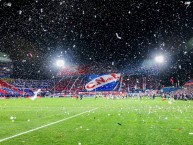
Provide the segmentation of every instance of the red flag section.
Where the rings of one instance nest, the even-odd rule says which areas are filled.
[[[1,89],[0,88],[0,93],[4,94],[8,94],[9,93],[5,91]]]
[[[7,82],[0,79],[0,87],[3,88],[1,87],[6,88],[13,91],[17,92],[22,95],[24,92],[20,91],[19,90],[19,89],[12,85],[7,83]],[[7,94],[9,93],[5,90],[0,89],[1,91],[0,92],[3,94]]]

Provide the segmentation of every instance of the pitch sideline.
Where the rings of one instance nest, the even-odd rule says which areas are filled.
[[[25,134],[38,130],[52,125],[55,124],[59,123],[66,120],[76,117],[91,111],[98,109],[99,108],[96,108],[89,110],[72,116],[71,116],[67,118],[62,119],[48,124],[35,128],[21,133],[15,135],[2,139],[0,139],[0,142],[4,142],[3,141],[11,139],[22,135]]]

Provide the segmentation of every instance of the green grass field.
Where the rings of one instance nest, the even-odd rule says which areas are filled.
[[[93,98],[83,98],[83,100],[79,100],[68,98],[41,98],[34,101],[27,99],[12,99],[0,100],[0,144],[7,145],[132,145],[136,144],[151,145],[193,145],[193,118],[193,101],[175,101],[171,103],[167,101],[162,101],[160,97],[153,100],[143,98],[142,100],[135,99],[105,100],[101,98],[96,100]],[[14,119],[10,119],[11,115]]]

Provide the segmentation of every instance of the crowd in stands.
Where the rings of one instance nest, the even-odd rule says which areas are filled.
[[[51,86],[51,92],[54,93],[72,94],[76,94],[80,91],[86,91],[85,88],[86,83],[88,83],[87,77],[83,76],[73,76],[75,77],[70,76],[68,77],[66,77],[55,79],[55,81],[52,81]],[[145,77],[147,78],[136,76],[136,75],[134,76],[124,76],[118,84],[114,90],[114,91],[129,92],[133,92],[133,93],[137,90],[144,90],[144,88],[149,89],[157,89],[158,87],[156,80],[153,76]]]
[[[23,92],[21,91],[16,87],[10,84],[5,81],[0,79],[0,96],[8,96],[6,97],[13,96],[18,96],[23,95]]]
[[[50,94],[50,85],[51,81],[47,80],[33,80],[15,79],[8,78],[4,79],[0,79],[0,96],[3,97],[3,96],[8,97],[22,97],[33,96],[34,94],[33,92],[37,90],[37,89],[41,89],[41,93],[38,95],[44,96]]]
[[[42,89],[49,89],[50,85],[50,82],[52,81],[46,80],[33,80],[17,79],[4,79],[5,81],[13,85],[18,88],[27,88]]]
[[[0,97],[6,96],[7,97],[17,97],[21,96],[22,97],[33,96],[34,94],[33,92],[37,90],[37,89],[41,89],[40,96],[48,96],[52,94],[63,93],[63,95],[76,94],[77,94],[81,91],[86,91],[85,88],[85,84],[89,82],[88,81],[85,76],[69,76],[71,77],[56,78],[58,79],[50,80],[35,80],[13,79],[0,79]],[[145,79],[136,75],[129,76],[125,75],[119,83],[118,87],[115,91],[127,92],[128,94],[127,98],[128,96],[132,97],[133,94],[137,93],[142,92],[141,94],[150,96],[156,93],[149,92],[149,93],[143,91],[145,86],[145,89],[153,90],[157,90],[158,84],[158,83],[154,77],[155,76],[146,76]],[[163,92],[161,96],[164,98],[172,98],[178,100],[184,100],[193,99],[193,87],[189,87],[187,88],[175,89],[171,90],[171,88],[169,92]]]
[[[115,62],[96,62],[92,64],[92,66],[89,65],[85,66],[76,66],[66,67],[60,71],[59,71],[58,75],[61,79],[55,79],[55,85],[52,81],[51,87],[51,91],[57,93],[63,92],[63,93],[67,94],[71,93],[75,93],[80,90],[81,91],[86,91],[84,87],[87,82],[84,82],[84,80],[80,83],[81,78],[85,76],[86,75],[96,74],[98,75],[103,74],[116,73],[120,73],[124,75],[123,80],[121,84],[119,84],[119,88],[116,89],[119,91],[131,91],[138,89],[158,89],[159,85],[157,77],[157,71],[156,67],[151,68],[151,67],[146,68],[145,66],[134,65],[134,63],[127,64],[123,66],[125,68],[121,68],[122,66]],[[121,72],[119,71],[122,70]]]
[[[166,93],[164,94],[163,92],[162,97],[167,98],[171,98],[175,100],[193,100],[193,89],[182,88],[177,90],[176,90],[170,93]]]
[[[136,90],[154,89],[154,90],[158,89],[159,85],[158,80],[157,81],[156,76],[141,76],[134,75],[130,76],[127,76],[123,77],[123,81],[122,82],[120,91],[121,90],[125,92],[134,92]]]
[[[52,82],[52,93],[54,89],[55,92],[56,93],[58,93],[62,92],[64,94],[77,94],[80,90],[84,89],[84,83],[85,85],[84,78],[82,77],[69,77],[65,78],[61,78],[57,80],[54,81],[56,82]],[[55,91],[54,88],[54,86],[55,87]],[[54,83],[56,84],[53,84]]]
[[[88,83],[88,80],[86,80],[86,77],[82,76],[73,76],[75,77],[69,76],[71,77],[66,77],[55,79],[55,82],[52,82],[51,85],[52,87],[51,92],[59,93],[70,94],[75,94],[79,92],[80,91],[86,91],[85,88],[86,83]],[[157,83],[154,77],[150,76],[145,78],[145,83],[143,77],[133,76],[127,76],[123,77],[122,81],[120,81],[118,86],[116,87],[116,91],[129,92],[133,92],[136,90],[143,90],[144,88],[145,87],[149,89],[157,89],[158,86],[156,85]],[[55,91],[54,89],[55,87]]]

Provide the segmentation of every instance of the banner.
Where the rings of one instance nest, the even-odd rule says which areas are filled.
[[[106,85],[111,83],[116,82],[120,79],[120,74],[112,73],[114,74],[104,75],[100,76],[95,78],[89,82],[85,85],[85,89],[88,91],[92,91],[98,89],[96,88],[102,87]],[[112,84],[110,88],[112,89],[113,86],[113,89],[116,85],[117,84]]]

